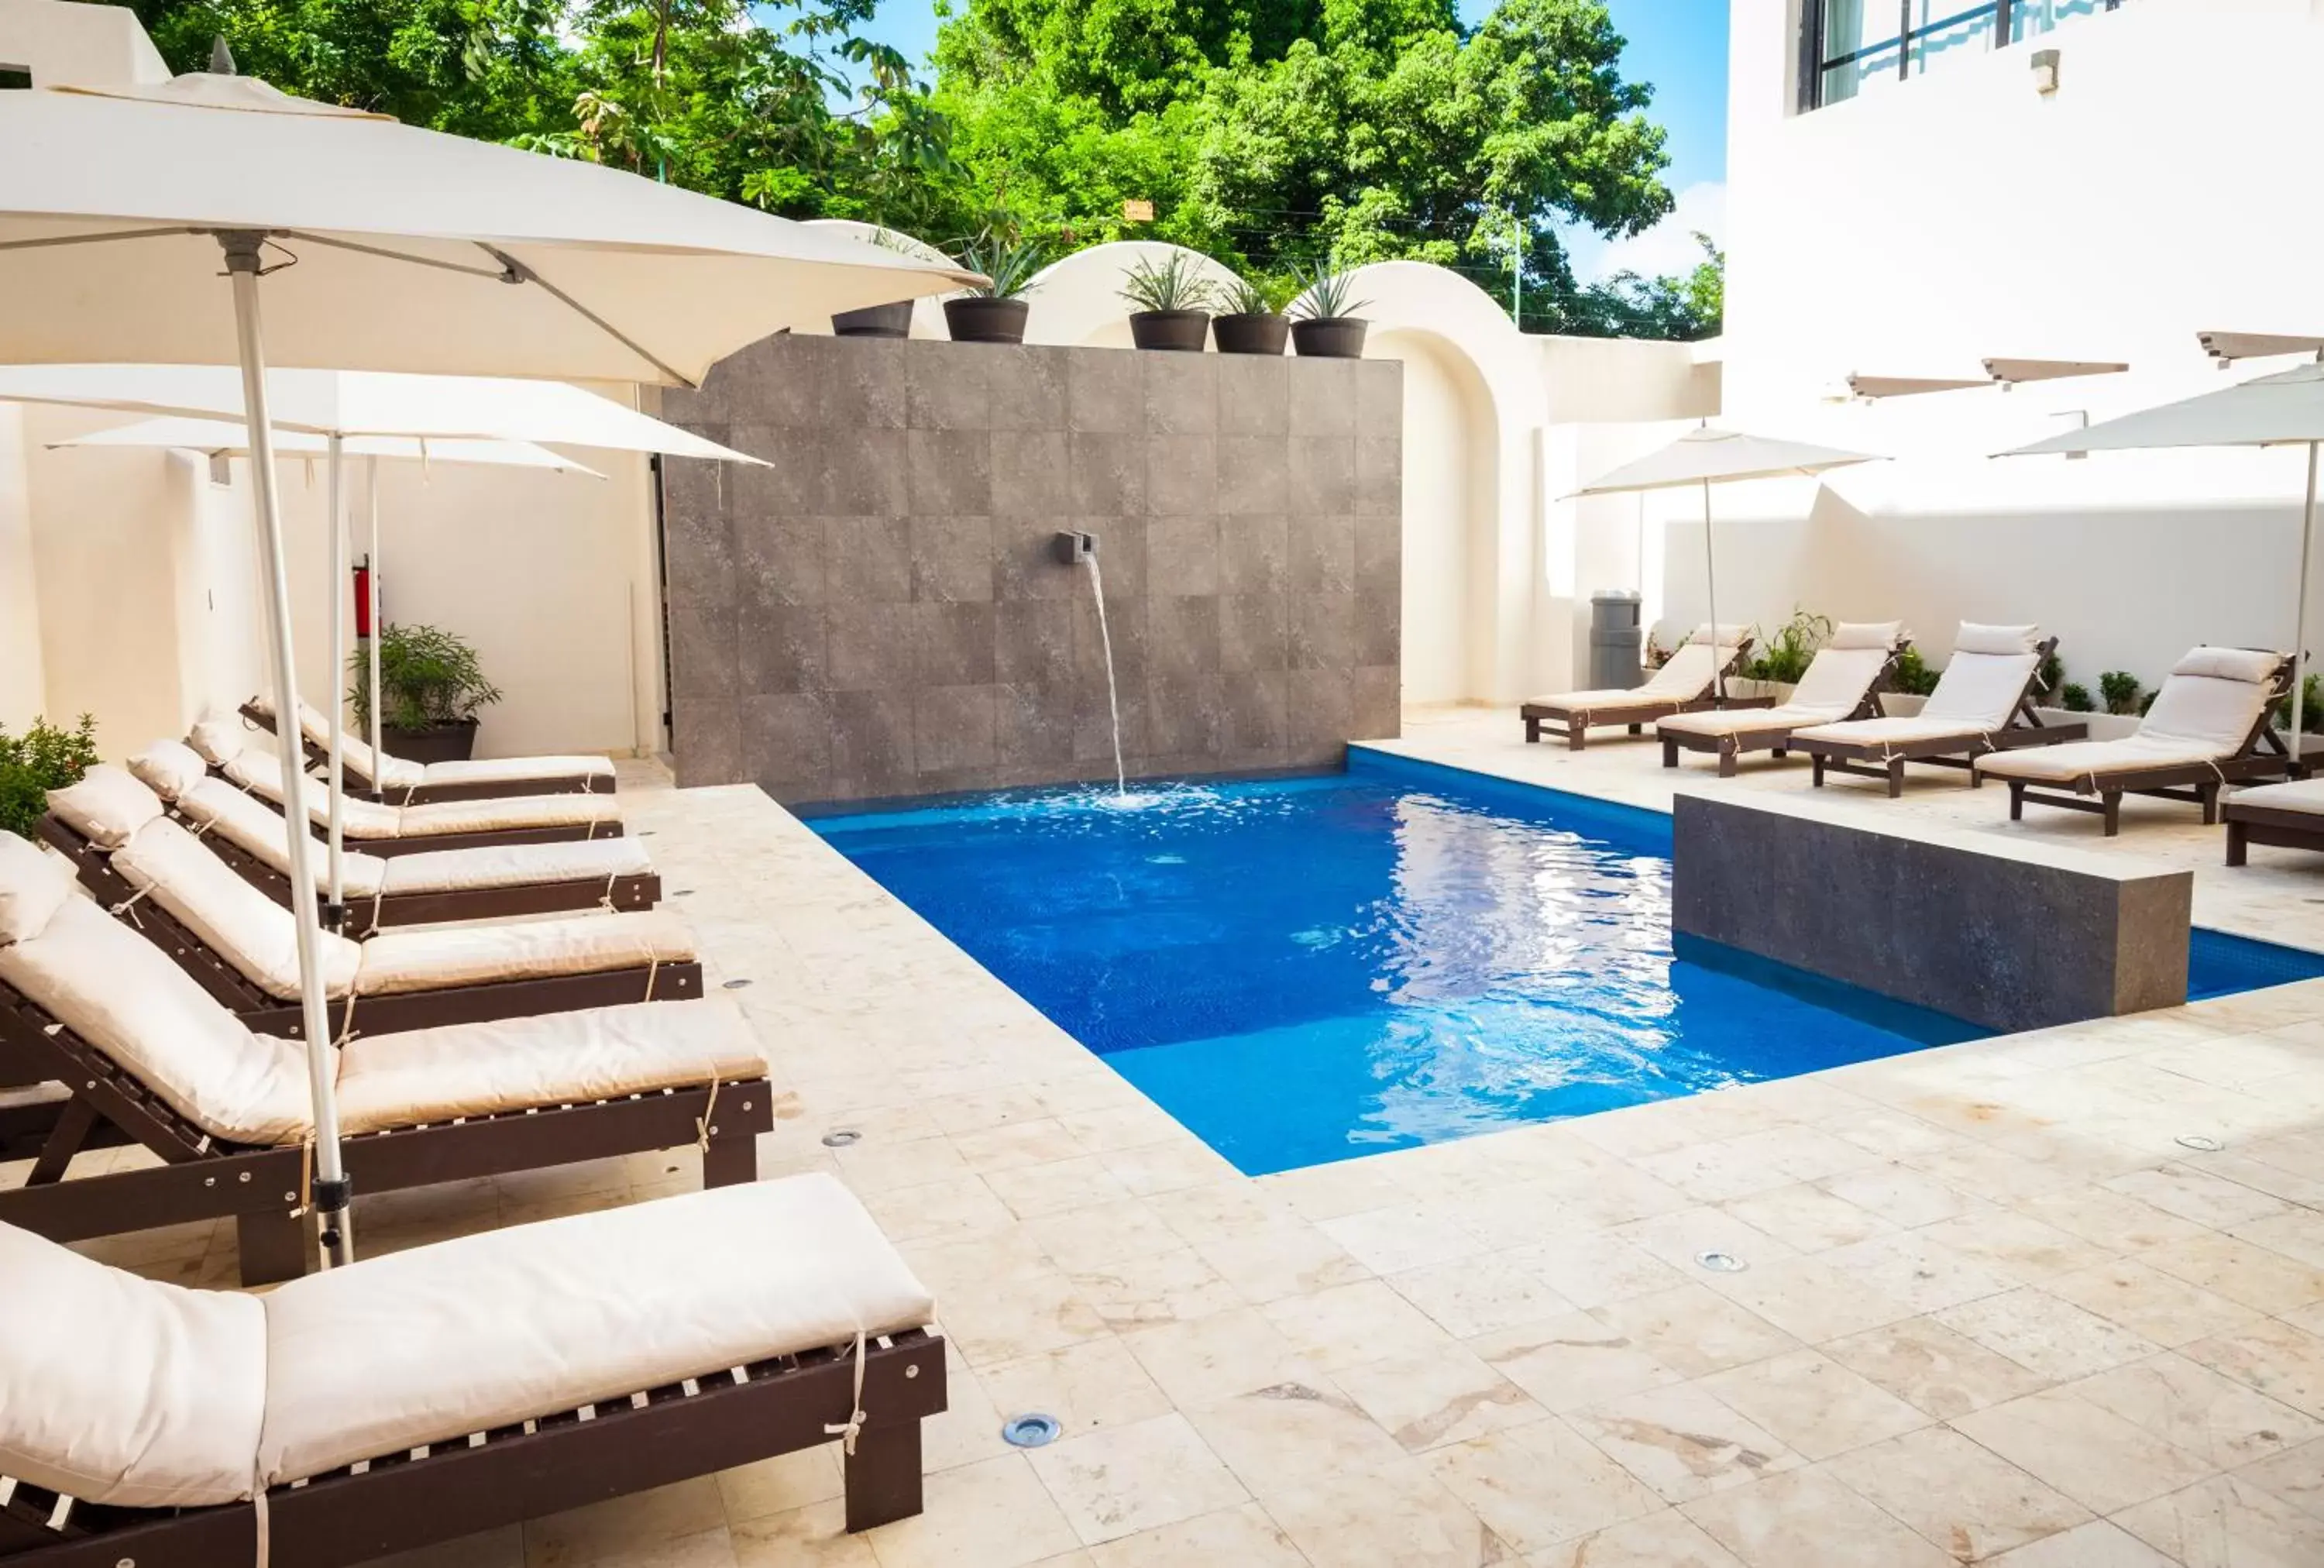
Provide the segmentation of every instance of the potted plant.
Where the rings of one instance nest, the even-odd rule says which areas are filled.
[[[834,336],[900,339],[908,337],[915,301],[907,300],[835,314],[831,318]],[[881,226],[875,228],[871,243],[881,248],[901,254],[909,254],[901,235]]]
[[[1282,355],[1290,333],[1290,321],[1279,311],[1279,291],[1264,282],[1237,279],[1227,290],[1222,300],[1226,311],[1213,318],[1212,329],[1217,349],[1220,353]]]
[[[1292,338],[1301,357],[1360,358],[1368,323],[1351,314],[1369,302],[1354,299],[1351,274],[1325,265],[1305,276],[1299,299],[1290,307]]]
[[[1192,252],[1173,249],[1165,263],[1143,258],[1127,273],[1120,296],[1137,308],[1129,318],[1134,344],[1139,349],[1201,353],[1206,346],[1214,296],[1211,283],[1200,275],[1199,260]]]
[[[1040,247],[1033,241],[1006,241],[989,236],[964,244],[956,258],[964,267],[986,276],[988,283],[943,301],[948,331],[954,342],[1022,343],[1030,306],[1022,296],[1043,262]]]
[[[94,741],[94,717],[84,713],[76,728],[65,731],[36,716],[23,736],[12,736],[0,728],[0,828],[29,838],[35,835],[40,819],[47,811],[47,792],[75,785],[100,760]]]
[[[466,760],[472,754],[477,725],[476,709],[501,700],[502,693],[484,678],[475,649],[460,636],[429,626],[388,624],[383,630],[380,641],[383,741],[390,753],[418,762]],[[360,650],[348,661],[355,681],[349,696],[356,713],[358,728],[367,732],[371,718],[368,660]]]

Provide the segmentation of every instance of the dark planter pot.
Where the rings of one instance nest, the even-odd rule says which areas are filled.
[[[1288,318],[1278,314],[1228,314],[1213,317],[1212,325],[1216,346],[1220,353],[1279,356],[1284,353],[1292,326]]]
[[[1197,310],[1136,311],[1129,317],[1134,345],[1140,350],[1204,353],[1208,339],[1211,318],[1207,313]]]
[[[840,313],[830,318],[835,336],[883,338],[905,338],[908,337],[913,310],[913,301],[906,300]]]
[[[982,296],[971,296],[944,300],[944,309],[951,339],[961,342],[1018,344],[1023,341],[1029,308],[1028,301],[1018,299],[997,299]]]
[[[420,763],[468,760],[472,755],[479,723],[473,718],[453,724],[416,730],[383,726],[382,736],[383,747],[389,755]]]
[[[1290,329],[1299,356],[1353,359],[1361,358],[1368,323],[1361,318],[1325,318],[1295,320]]]

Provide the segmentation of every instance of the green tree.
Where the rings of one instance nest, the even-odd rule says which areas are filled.
[[[1628,270],[1562,299],[1546,300],[1526,312],[1526,325],[1532,329],[1598,336],[1631,336],[1694,341],[1717,336],[1723,329],[1723,289],[1725,257],[1707,235],[1697,232],[1694,236],[1705,257],[1685,275],[1647,278]]]

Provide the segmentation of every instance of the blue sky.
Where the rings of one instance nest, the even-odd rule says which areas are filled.
[[[1617,24],[1628,42],[1624,59],[1627,76],[1652,83],[1657,90],[1651,113],[1669,131],[1673,162],[1665,179],[1682,201],[1674,218],[1646,236],[1611,246],[1590,235],[1569,238],[1578,272],[1586,280],[1625,266],[1647,273],[1682,271],[1695,260],[1691,230],[1722,235],[1726,146],[1728,0],[1608,0]],[[918,62],[932,50],[937,23],[932,0],[882,0],[875,20],[864,32],[893,45]],[[1492,0],[1461,0],[1461,13],[1472,25],[1490,12]]]

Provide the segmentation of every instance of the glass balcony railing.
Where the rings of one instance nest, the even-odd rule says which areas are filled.
[[[2124,0],[1991,0],[1964,5],[1960,0],[1808,0],[1807,69],[1803,74],[1803,107],[1811,109],[1849,99],[1886,84],[1903,81],[1963,59],[2038,36],[2080,16],[2118,9]]]

